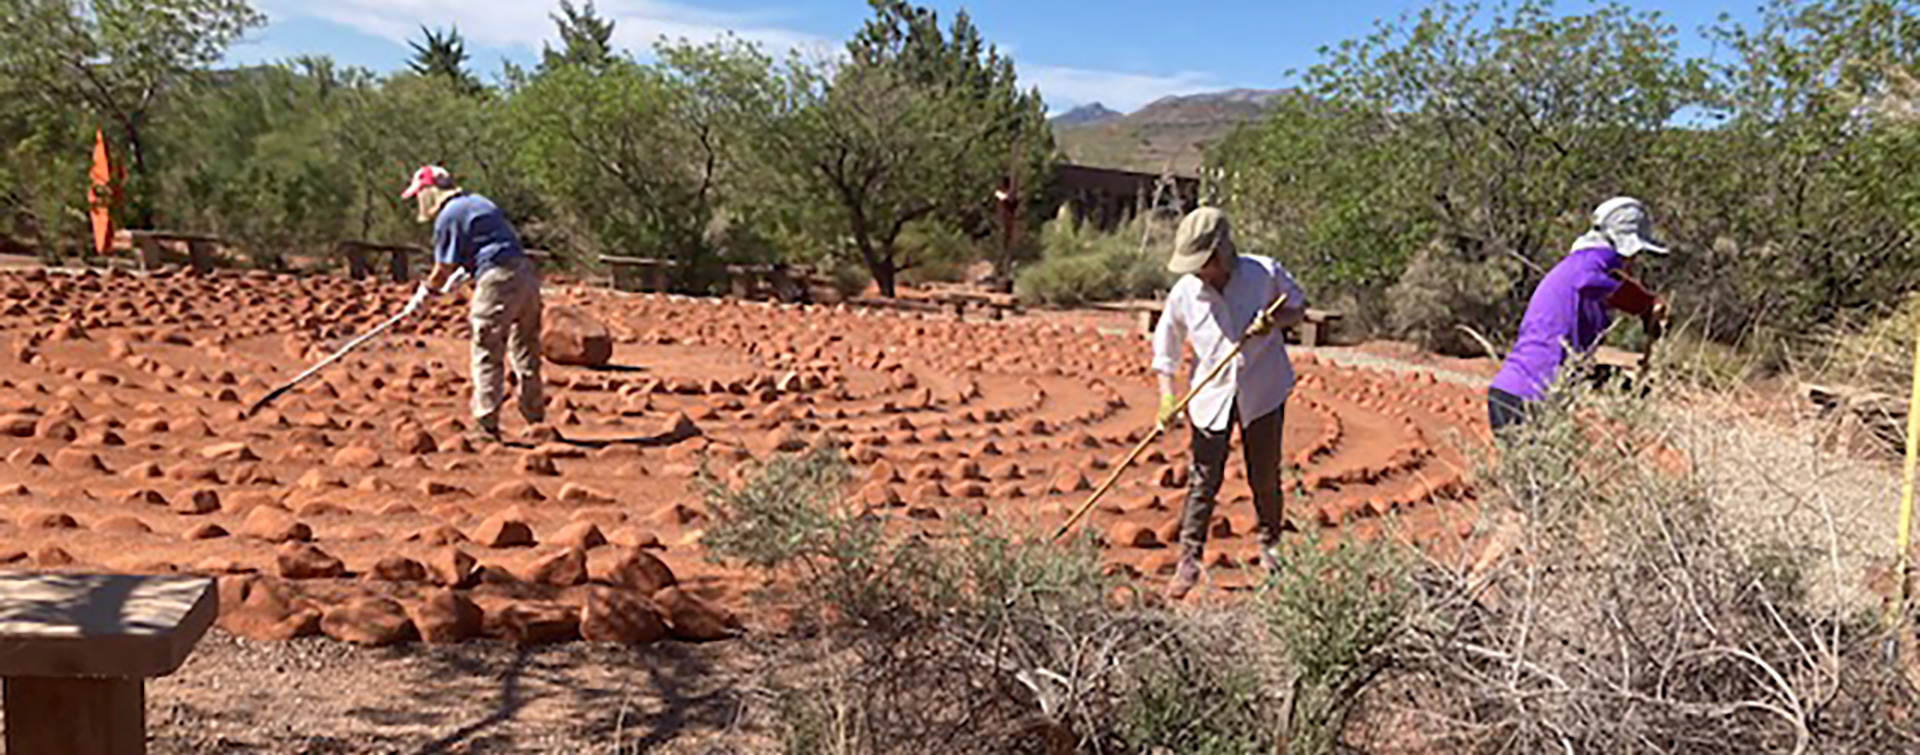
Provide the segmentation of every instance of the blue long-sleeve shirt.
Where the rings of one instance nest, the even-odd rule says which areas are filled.
[[[446,201],[434,220],[434,258],[437,263],[466,267],[476,278],[489,268],[526,256],[520,240],[500,209],[483,195],[463,194]]]

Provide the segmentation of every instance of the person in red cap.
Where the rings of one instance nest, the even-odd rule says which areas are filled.
[[[541,334],[542,306],[539,279],[511,224],[495,204],[483,196],[462,191],[443,167],[428,164],[420,168],[401,197],[416,200],[419,221],[433,223],[434,266],[429,278],[415,295],[421,299],[457,284],[459,275],[470,275],[475,283],[470,308],[474,433],[477,440],[498,441],[501,434],[499,416],[505,393],[505,366],[509,361],[519,383],[519,411],[529,425],[538,426],[546,421],[541,371]]]

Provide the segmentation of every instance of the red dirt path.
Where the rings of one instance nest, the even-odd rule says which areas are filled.
[[[687,592],[740,608],[750,578],[706,562],[697,541],[707,520],[690,482],[702,459],[721,473],[826,433],[845,439],[861,473],[856,495],[901,528],[937,528],[970,513],[1050,532],[1151,425],[1154,400],[1144,341],[1026,320],[982,324],[849,310],[552,289],[547,304],[585,306],[617,335],[616,372],[547,366],[552,418],[569,439],[654,438],[655,444],[468,446],[460,440],[467,403],[464,299],[441,298],[427,312],[249,420],[240,408],[400,307],[408,289],[329,278],[223,273],[212,277],[0,272],[0,331],[11,339],[0,366],[0,562],[17,569],[222,574],[225,606],[259,602],[264,618],[222,623],[250,637],[314,632],[324,614],[328,633],[357,641],[396,640],[406,628],[381,636],[381,615],[447,598],[445,563],[456,549],[476,559],[482,580],[452,593],[475,601],[487,617],[484,633],[524,640],[577,638],[581,605],[594,596],[653,590],[623,575],[642,551],[668,564]],[[1432,379],[1339,368],[1296,354],[1301,380],[1286,417],[1287,513],[1298,526],[1374,534],[1391,512],[1403,537],[1437,548],[1454,545],[1471,529],[1460,444],[1486,435],[1476,394]],[[1171,571],[1173,532],[1183,490],[1186,432],[1172,432],[1124,477],[1086,525],[1108,534],[1105,556],[1119,571],[1155,580]],[[1253,583],[1250,495],[1239,463],[1231,464],[1209,560],[1214,585],[1233,590]],[[291,569],[277,540],[305,524],[313,547],[342,561],[339,576],[278,580]],[[488,547],[507,519],[526,523],[536,545]],[[569,560],[569,549],[582,548],[585,570]]]

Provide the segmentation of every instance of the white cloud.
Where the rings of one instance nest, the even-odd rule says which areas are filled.
[[[557,3],[500,0],[268,0],[268,11],[275,16],[297,15],[322,19],[396,42],[418,39],[422,25],[436,29],[456,24],[462,35],[475,45],[537,51],[546,43],[557,43],[557,33],[549,15],[557,10]],[[729,13],[658,0],[599,0],[595,5],[597,13],[615,22],[615,45],[645,56],[659,37],[705,42],[728,33],[763,45],[776,52],[825,43],[825,39],[776,25],[774,16],[762,13]]]
[[[545,44],[558,44],[557,33],[549,16],[557,10],[557,2],[520,0],[263,0],[271,16],[318,18],[401,44],[419,37],[421,27],[442,28],[453,24],[475,46],[539,51]],[[748,12],[721,11],[672,0],[595,0],[597,13],[615,22],[615,45],[646,58],[659,37],[707,42],[729,34],[760,44],[776,55],[796,49],[816,55],[834,56],[840,42],[784,26],[793,12],[772,9]],[[1095,101],[1125,113],[1163,96],[1226,88],[1224,84],[1212,74],[1188,71],[1154,74],[1015,62],[1024,84],[1040,88],[1051,110],[1058,112]]]
[[[1212,74],[1190,71],[1161,75],[1034,64],[1020,64],[1016,61],[1017,69],[1023,81],[1040,89],[1051,111],[1060,112],[1078,106],[1097,102],[1117,111],[1130,112],[1164,96],[1193,93],[1228,88]]]

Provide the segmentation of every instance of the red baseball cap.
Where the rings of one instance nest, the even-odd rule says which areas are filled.
[[[435,165],[424,165],[415,172],[407,189],[402,193],[401,198],[406,199],[413,198],[421,191],[430,187],[449,188],[453,186],[451,175],[446,169]]]

